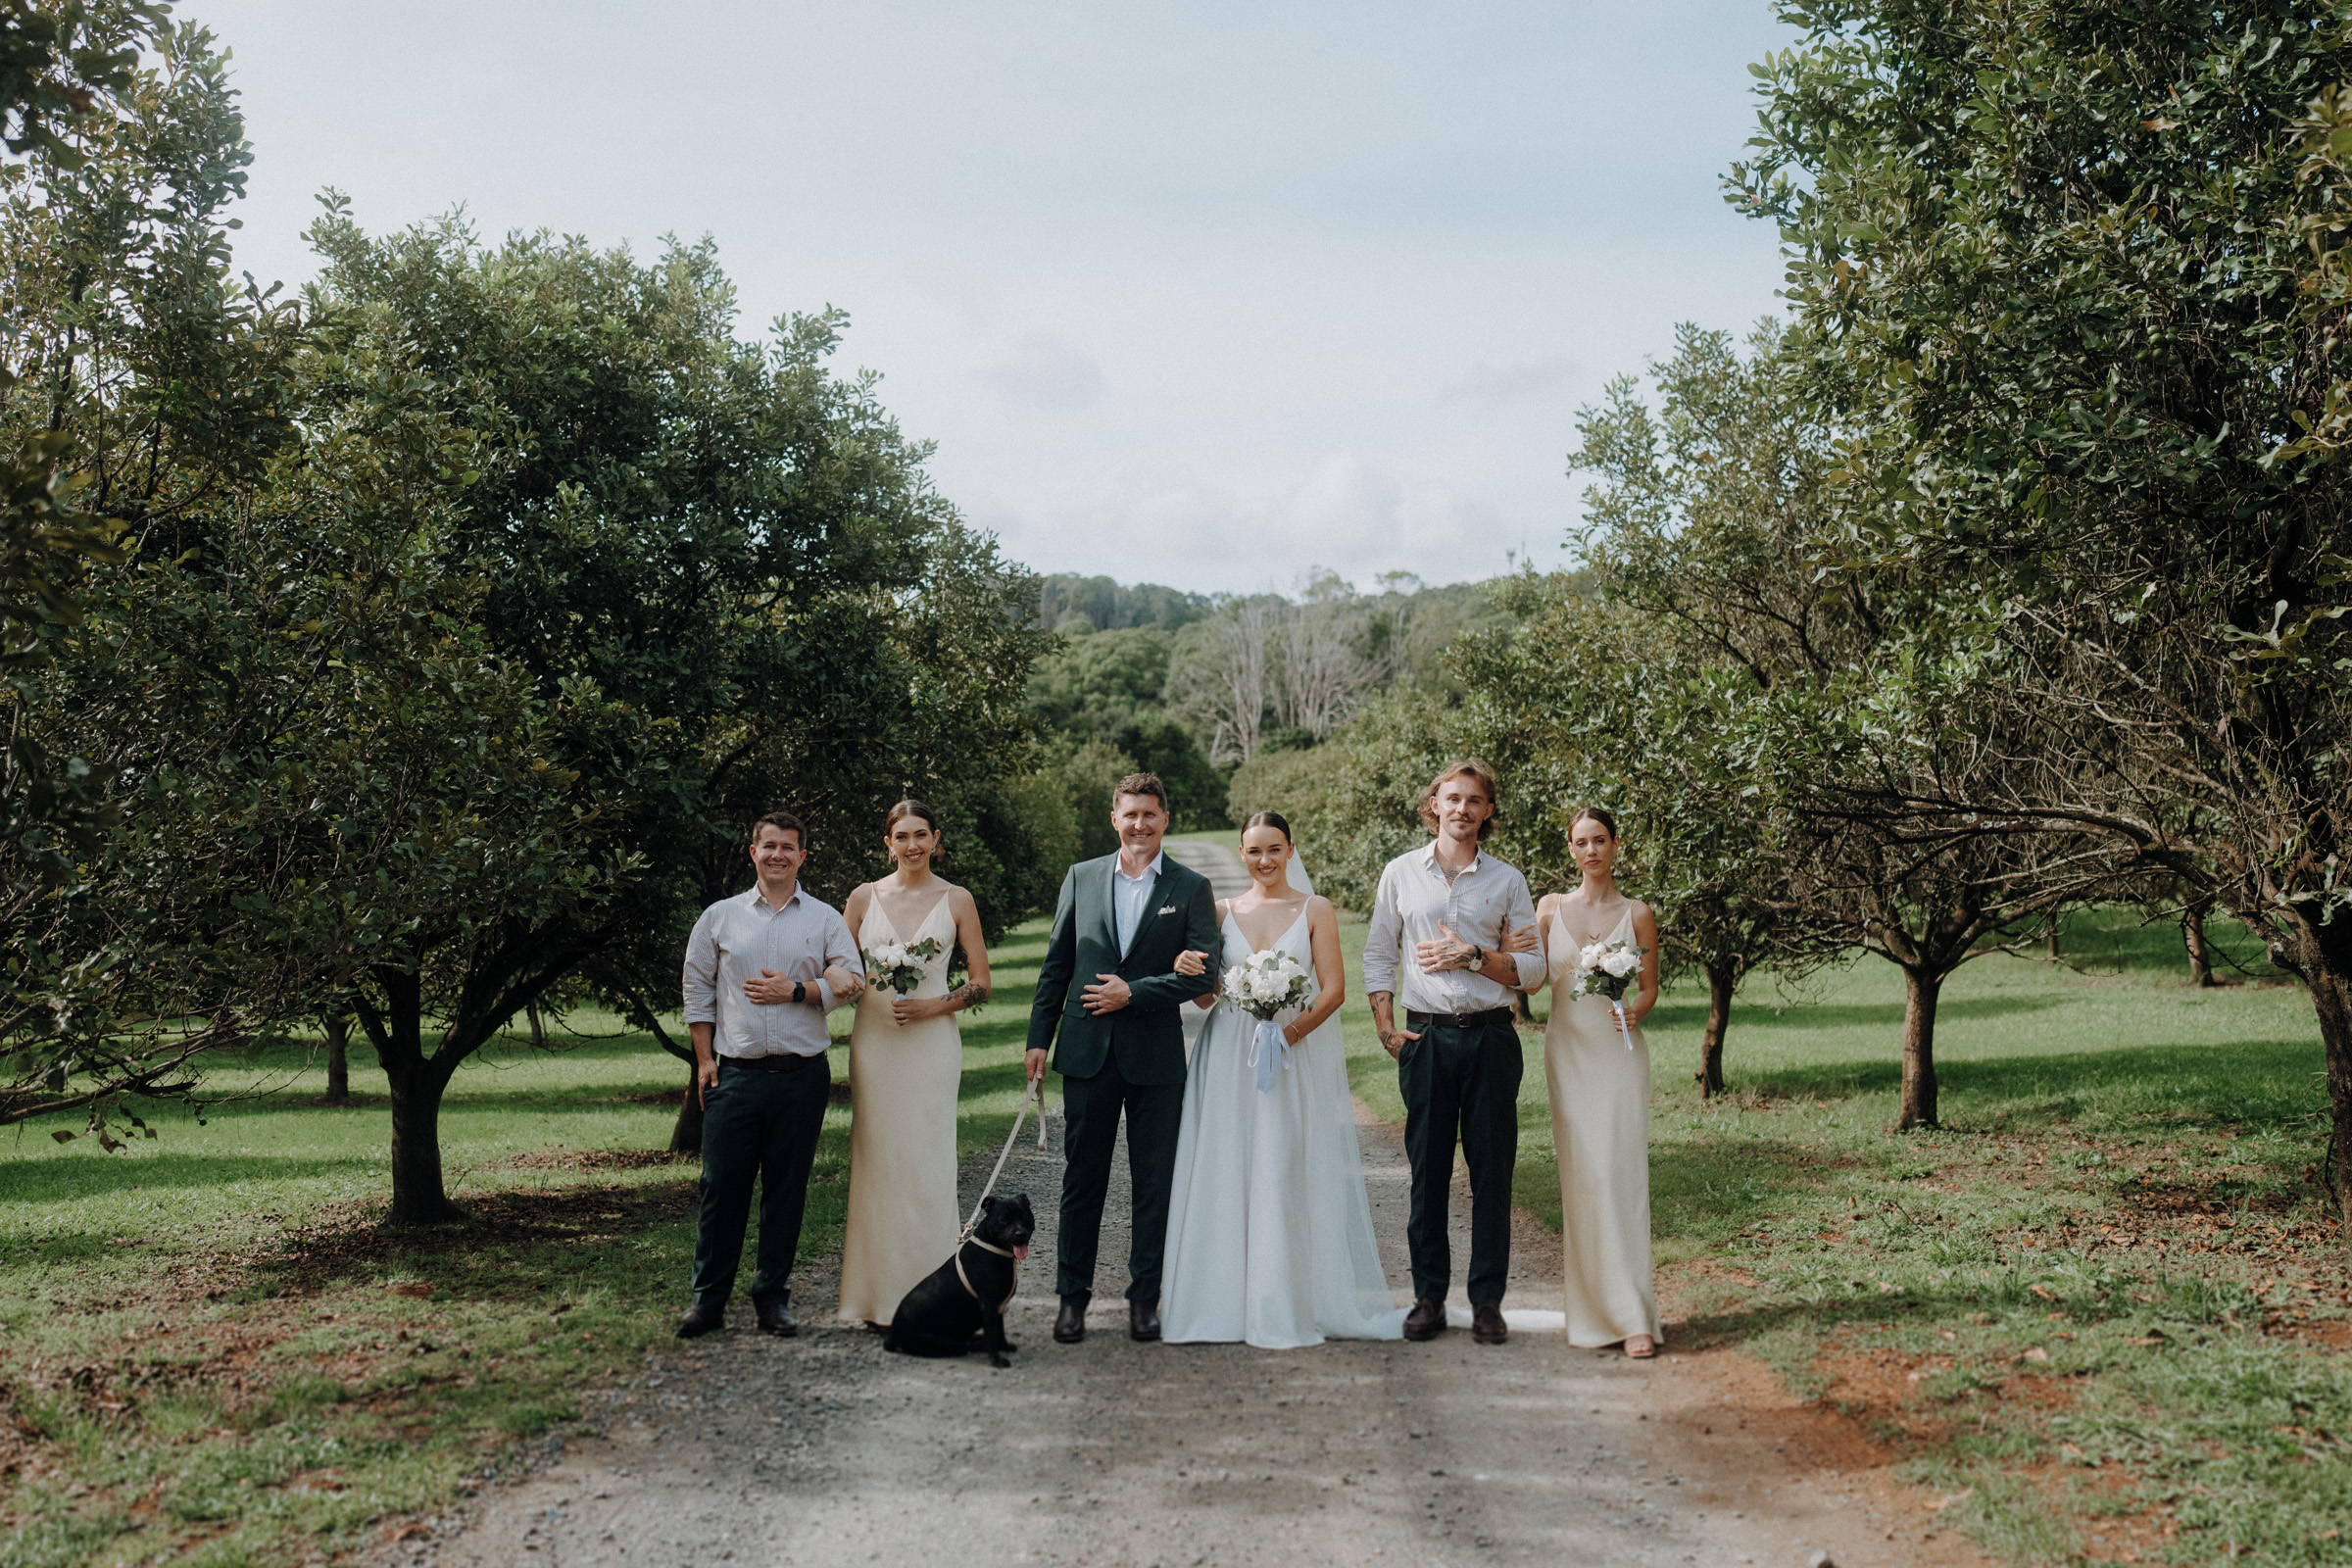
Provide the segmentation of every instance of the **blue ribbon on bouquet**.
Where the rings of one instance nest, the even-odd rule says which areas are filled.
[[[1262,1093],[1272,1091],[1280,1071],[1289,1068],[1292,1050],[1282,1024],[1268,1018],[1257,1023],[1249,1062],[1256,1068],[1258,1090]]]

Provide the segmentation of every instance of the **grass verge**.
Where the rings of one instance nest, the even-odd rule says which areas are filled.
[[[449,1230],[404,1232],[384,1225],[390,1121],[381,1075],[353,1062],[354,1102],[322,1104],[323,1070],[293,1050],[244,1061],[235,1075],[267,1090],[196,1117],[168,1107],[149,1113],[161,1136],[114,1157],[26,1125],[0,1153],[0,1568],[125,1567],[162,1558],[216,1568],[326,1561],[368,1540],[382,1521],[441,1507],[579,1416],[578,1392],[641,1372],[684,1303],[698,1165],[663,1156],[683,1072],[647,1038],[588,1014],[547,1051],[508,1037],[460,1070],[441,1119],[452,1191],[473,1222]],[[996,1001],[969,1015],[958,1141],[965,1154],[1003,1139],[1019,1099],[1021,1046],[1043,930],[1019,932],[996,953]],[[802,1245],[804,1259],[837,1253],[847,1202],[848,1109],[829,1110]],[[795,1306],[830,1314],[830,1297]]]
[[[1936,1528],[1958,1528],[2006,1560],[2021,1564],[2352,1563],[2352,1290],[2344,1236],[2316,1179],[2327,1134],[2322,1060],[2308,997],[2270,972],[2244,931],[2215,923],[2237,984],[2191,988],[2177,932],[2091,910],[2064,931],[2065,963],[1994,956],[1966,966],[1946,988],[1936,1033],[1943,1126],[1895,1135],[1902,986],[1893,966],[1870,957],[1783,993],[1764,976],[1737,1007],[1726,1053],[1731,1094],[1706,1103],[1693,1083],[1705,995],[1671,991],[1651,1018],[1653,1237],[1662,1294],[1688,1344],[1734,1344],[1766,1360],[1791,1388],[1846,1415],[1936,1494]],[[1529,1033],[1517,1199],[1557,1229],[1562,1215],[1537,1032]],[[1384,1116],[1402,1112],[1365,1014],[1350,1023],[1357,1094]]]

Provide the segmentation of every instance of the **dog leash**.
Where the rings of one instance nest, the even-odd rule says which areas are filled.
[[[1036,1105],[1039,1118],[1039,1149],[1045,1149],[1045,1115],[1043,1105],[1043,1076],[1031,1081],[1032,1094],[1025,1095],[1014,1125],[969,1218],[958,1236],[958,1246],[973,1238],[981,1214],[1018,1138],[1032,1102]]]

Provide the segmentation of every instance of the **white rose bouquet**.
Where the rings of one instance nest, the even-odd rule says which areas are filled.
[[[1629,1051],[1634,1049],[1622,998],[1639,978],[1646,950],[1628,942],[1592,943],[1580,950],[1574,996],[1598,995],[1608,1000]]]
[[[923,982],[927,961],[941,952],[941,943],[937,937],[927,937],[916,943],[885,942],[877,948],[860,950],[870,986],[900,996],[908,995]]]
[[[1271,1091],[1280,1071],[1289,1066],[1290,1045],[1275,1017],[1284,1010],[1303,1005],[1309,997],[1312,982],[1305,968],[1290,954],[1268,949],[1225,969],[1221,985],[1226,1000],[1258,1020],[1250,1062],[1256,1067],[1260,1092]]]

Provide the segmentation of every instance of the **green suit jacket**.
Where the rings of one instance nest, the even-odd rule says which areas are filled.
[[[1027,1047],[1033,1050],[1053,1049],[1059,1038],[1052,1065],[1066,1077],[1091,1078],[1112,1063],[1125,1081],[1140,1085],[1181,1084],[1187,1078],[1180,1008],[1218,984],[1223,950],[1212,890],[1204,877],[1167,857],[1128,952],[1117,949],[1112,898],[1114,855],[1077,863],[1065,875],[1033,1001]],[[1083,990],[1102,973],[1114,973],[1128,981],[1132,999],[1126,1007],[1099,1017],[1083,1009]],[[1207,955],[1207,971],[1201,976],[1176,975],[1173,962],[1187,949]]]

